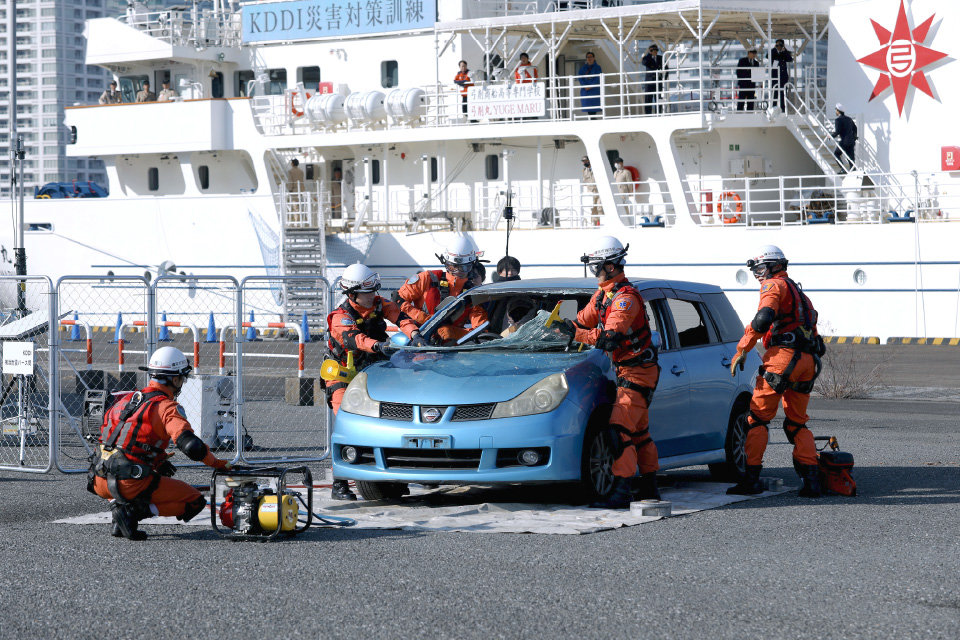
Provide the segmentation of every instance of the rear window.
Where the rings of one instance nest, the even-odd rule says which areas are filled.
[[[725,294],[720,293],[702,294],[701,298],[706,302],[711,316],[717,327],[722,342],[737,342],[742,337],[744,330],[744,325]]]

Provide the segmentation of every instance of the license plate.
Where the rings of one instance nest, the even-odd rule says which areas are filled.
[[[451,436],[402,436],[403,448],[432,449],[449,449],[451,446]]]

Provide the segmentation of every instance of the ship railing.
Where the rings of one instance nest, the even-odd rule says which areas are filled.
[[[125,15],[118,17],[120,21],[150,36],[173,45],[198,47],[215,46],[239,46],[241,39],[241,14],[207,9],[200,10],[198,17],[194,11],[185,9],[171,9],[166,11],[152,12],[143,12],[131,10]]]
[[[471,19],[538,14],[540,2],[536,0],[473,0],[464,4],[464,19]]]
[[[670,196],[668,184],[665,180],[647,179],[629,182],[612,182],[610,186],[612,190],[617,209],[617,214],[624,225],[631,228],[654,227],[669,227],[675,224],[675,210]]]
[[[952,182],[948,173],[935,173],[923,175],[855,172],[840,176],[818,175],[794,176],[751,176],[717,179],[687,179],[685,186],[688,195],[695,204],[695,218],[701,226],[734,227],[794,226],[824,224],[879,224],[903,222],[960,222],[960,195],[942,191],[939,185]]]
[[[318,229],[321,222],[325,220],[330,216],[331,194],[325,187],[323,181],[306,180],[281,184],[279,190],[275,195],[275,204],[279,213],[285,229]]]

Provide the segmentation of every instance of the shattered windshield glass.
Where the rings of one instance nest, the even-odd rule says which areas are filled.
[[[569,336],[559,331],[555,325],[549,329],[544,326],[551,311],[539,310],[514,331],[505,336],[491,332],[480,332],[475,338],[458,345],[413,348],[408,346],[400,349],[413,349],[421,351],[484,350],[537,351],[554,351],[566,349],[570,341]],[[574,343],[571,347],[571,351],[592,348]]]

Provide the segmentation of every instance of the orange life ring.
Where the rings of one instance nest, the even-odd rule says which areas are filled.
[[[737,193],[733,192],[723,192],[716,201],[716,213],[720,214],[724,213],[723,208],[725,202],[732,199],[736,202],[735,211],[736,214],[742,213],[743,208],[741,199]],[[740,222],[740,215],[732,215],[727,211],[725,216],[723,215],[722,220],[724,224],[731,224]]]
[[[298,118],[304,116],[304,111],[298,111],[296,107],[294,101],[299,92],[295,91],[291,93],[291,112]],[[310,99],[311,95],[309,92],[305,92],[304,109],[306,106],[306,101]]]
[[[632,177],[632,181],[636,183],[640,181],[640,174],[639,170],[635,167],[631,166],[624,166],[624,169],[630,172]]]

